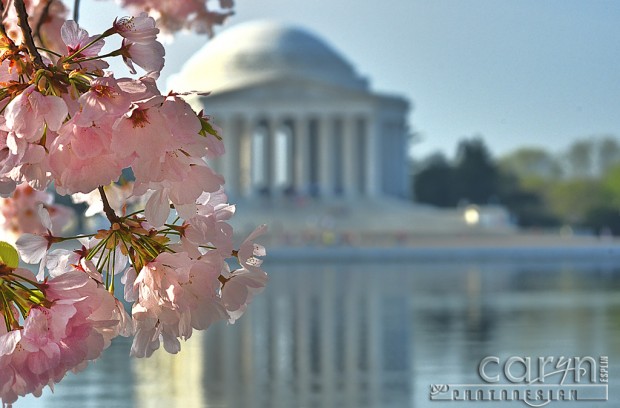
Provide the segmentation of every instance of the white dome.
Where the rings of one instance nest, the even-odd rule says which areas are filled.
[[[191,90],[216,92],[241,87],[249,84],[258,83],[285,76],[315,80],[354,89],[367,90],[367,82],[357,75],[352,66],[341,56],[322,40],[302,29],[273,22],[260,21],[240,24],[224,31],[211,40],[184,64],[180,73],[171,77],[168,87],[177,91],[187,91]]]

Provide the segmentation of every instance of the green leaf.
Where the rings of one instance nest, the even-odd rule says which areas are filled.
[[[202,129],[198,133],[204,137],[207,137],[207,133],[215,137],[220,140],[222,140],[222,138],[213,127],[207,118],[201,117],[200,116],[201,125]]]
[[[17,250],[10,244],[4,241],[0,241],[0,263],[7,266],[11,268],[17,268],[19,264],[19,256]]]

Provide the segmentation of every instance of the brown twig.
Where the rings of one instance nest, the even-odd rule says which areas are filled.
[[[3,20],[7,17],[9,9],[11,4],[11,0],[7,0],[6,5],[6,6],[2,11],[2,18]],[[0,4],[1,2],[1,0],[0,0]]]
[[[42,58],[37,49],[32,35],[32,31],[30,26],[28,22],[28,16],[25,5],[24,0],[14,0],[14,5],[17,13],[18,19],[18,25],[20,26],[24,39],[25,45],[30,55],[36,66],[40,67],[44,66]]]
[[[49,11],[51,6],[54,1],[55,0],[48,0],[42,12],[41,11],[41,16],[38,21],[34,32],[34,37],[38,38],[41,44],[45,47],[46,45],[43,40],[41,36],[41,29],[43,25],[46,21],[49,15]]]
[[[104,213],[105,211],[106,216],[110,222],[112,224],[120,222],[120,217],[116,214],[114,210],[110,205],[104,190],[104,186],[99,186],[98,189],[99,192],[103,203]]]
[[[2,0],[0,0],[0,14],[2,17],[2,21],[0,21],[0,35],[8,39],[9,38],[6,32],[6,29],[4,25],[4,16],[5,10],[4,5],[2,2]]]
[[[74,0],[73,16],[73,20],[77,23],[78,23],[79,16],[80,0]]]

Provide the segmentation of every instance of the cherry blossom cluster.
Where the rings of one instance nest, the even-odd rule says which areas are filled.
[[[26,394],[40,395],[44,387],[59,382],[68,371],[81,371],[89,361],[97,359],[115,336],[134,336],[130,355],[147,358],[163,343],[164,350],[175,354],[195,330],[204,330],[219,319],[234,323],[265,285],[268,277],[261,267],[265,249],[254,241],[266,230],[260,226],[236,248],[233,243],[233,230],[229,222],[235,211],[223,189],[224,179],[205,162],[224,153],[222,137],[208,116],[195,112],[179,93],[160,94],[155,81],[164,65],[164,48],[157,40],[158,30],[155,19],[145,13],[116,19],[104,33],[92,36],[72,20],[64,22],[59,30],[60,50],[40,46],[49,36],[37,37],[31,33],[24,0],[14,0],[19,35],[13,35],[10,23],[0,34],[0,194],[6,196],[1,209],[5,226],[23,234],[16,240],[17,249],[0,241],[0,400],[7,406]],[[61,195],[71,195],[76,202],[87,202],[89,214],[103,213],[110,227],[88,234],[63,238],[59,227],[67,221],[67,210],[53,204],[44,189],[52,187]],[[134,74],[137,66],[145,72],[140,78],[118,78],[108,69],[107,58],[121,57]],[[120,47],[104,53],[106,38],[120,35]],[[19,260],[39,265],[37,275],[19,266]],[[132,308],[128,314],[117,294]],[[133,176],[129,182],[121,175],[129,170]]]
[[[63,42],[60,35],[60,29],[66,20],[69,14],[69,10],[63,2],[58,0],[26,0],[23,2],[28,18],[28,24],[32,28],[34,39],[42,46],[61,53],[63,49]],[[5,30],[8,36],[18,43],[24,42],[24,37],[20,27],[16,7],[10,7],[11,0],[0,0],[0,5],[3,9],[4,23]]]
[[[173,32],[181,30],[189,30],[200,33],[205,33],[209,35],[213,35],[213,27],[217,25],[221,25],[229,16],[233,14],[234,0],[217,0],[217,8],[210,2],[203,0],[116,0],[123,6],[132,9],[148,11],[149,15],[155,18],[159,27],[167,32]]]
[[[127,8],[134,13],[146,12],[156,20],[158,27],[168,33],[173,33],[184,30],[213,35],[215,26],[223,24],[228,17],[234,14],[234,0],[218,0],[214,1],[202,0],[115,0],[120,5]],[[62,53],[63,42],[60,36],[60,29],[69,15],[69,10],[62,0],[24,0],[29,24],[33,29],[34,38],[41,46]],[[0,0],[0,6],[6,9],[3,13],[6,31],[9,36],[19,42],[23,40],[21,30],[18,24],[18,18],[15,8],[7,7],[12,0]]]
[[[44,234],[48,229],[43,225],[39,216],[39,207],[45,208],[50,216],[51,226],[50,231],[55,234],[61,234],[74,220],[74,211],[69,207],[60,204],[54,203],[54,196],[49,192],[36,190],[26,183],[21,183],[8,198],[0,197],[0,230],[3,235],[2,239],[6,241],[13,242],[23,233],[39,234]]]
[[[0,270],[0,295],[4,307],[0,309],[7,325],[0,325],[0,396],[5,404],[13,402],[19,397],[29,393],[40,396],[44,387],[60,381],[69,370],[76,372],[85,368],[88,361],[96,359],[117,335],[129,335],[131,331],[131,321],[120,302],[99,283],[88,275],[75,269],[40,284],[29,270],[20,268],[12,270],[5,265]],[[27,317],[22,321],[20,314],[26,313]]]

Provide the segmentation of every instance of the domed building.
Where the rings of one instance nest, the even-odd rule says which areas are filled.
[[[199,102],[224,131],[227,155],[214,165],[226,178],[227,190],[233,199],[259,195],[271,196],[286,195],[319,197],[323,199],[343,197],[409,196],[409,180],[407,168],[407,146],[408,130],[406,121],[409,105],[404,98],[370,92],[367,81],[358,74],[350,63],[325,42],[305,30],[272,22],[251,22],[232,27],[218,35],[193,56],[170,82],[172,90],[210,90],[211,94]]]
[[[261,21],[239,24],[220,33],[187,61],[179,73],[170,78],[169,88],[178,91],[211,91],[209,96],[194,97],[194,108],[205,110],[223,130],[226,154],[210,164],[226,178],[226,188],[231,200],[244,209],[235,216],[235,227],[246,232],[259,220],[268,224],[275,240],[286,245],[304,245],[310,243],[380,245],[405,242],[412,235],[471,231],[472,227],[466,224],[461,211],[437,209],[412,203],[410,173],[407,160],[409,102],[402,97],[374,92],[348,61],[324,41],[303,29],[272,22]]]

